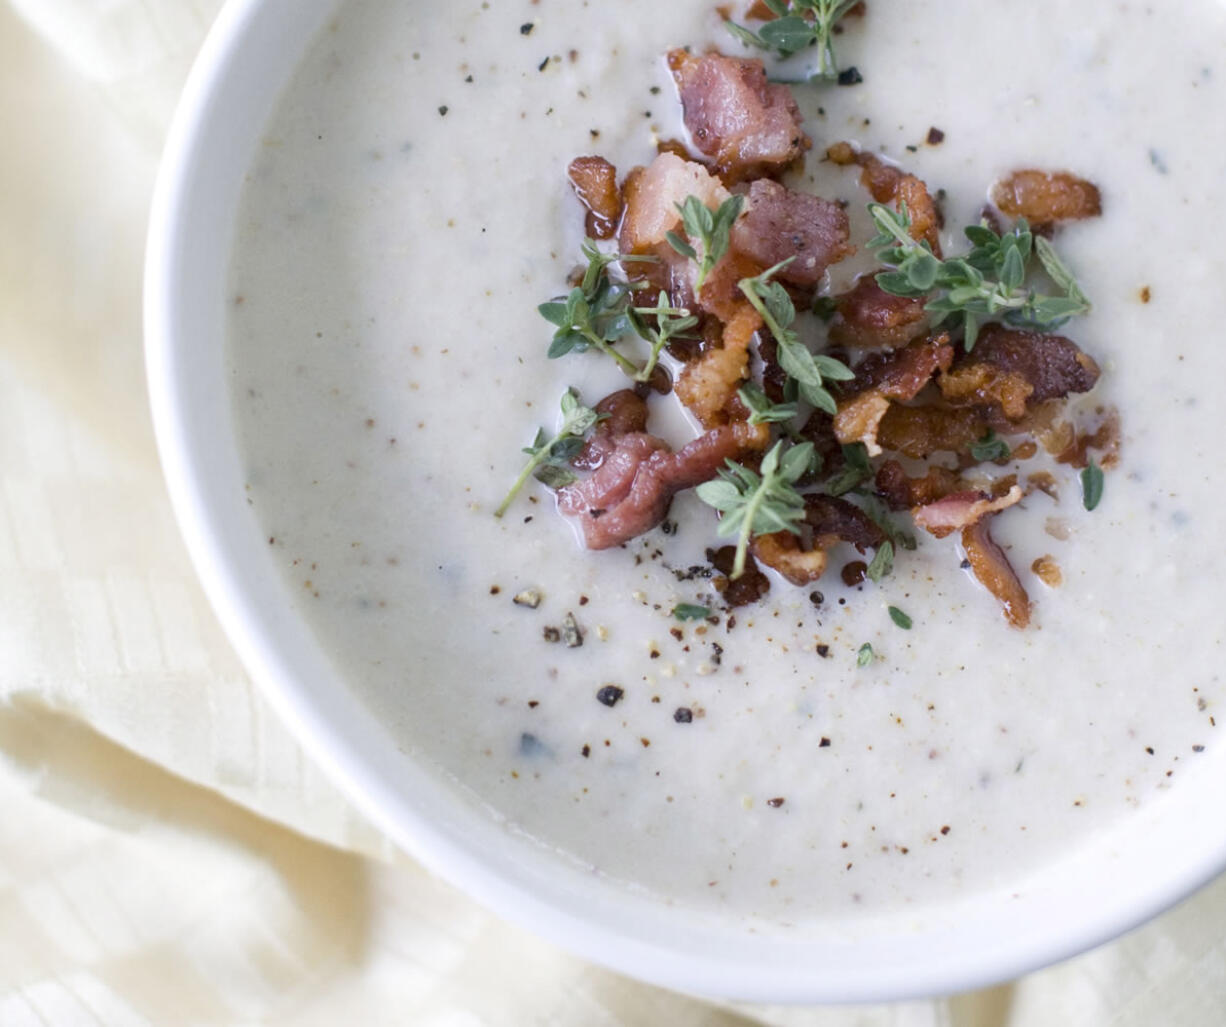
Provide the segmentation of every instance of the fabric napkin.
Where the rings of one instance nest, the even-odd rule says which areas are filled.
[[[215,0],[11,0],[0,10],[0,681],[0,1024],[406,1024],[439,1027],[547,1025],[776,1025],[782,1027],[1041,1027],[1054,1024],[1167,1025],[1218,1023],[1226,1016],[1226,880],[1122,941],[1010,985],[947,999],[858,1008],[813,1009],[711,1005],[598,970],[497,919],[396,851],[313,766],[246,679],[199,590],[173,521],[158,467],[144,389],[140,316],[141,263],[149,201],[162,139],[187,68],[219,3]]]

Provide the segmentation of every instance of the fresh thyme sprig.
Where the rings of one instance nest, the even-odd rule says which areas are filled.
[[[809,80],[832,80],[838,78],[838,69],[833,47],[834,26],[856,5],[857,0],[764,0],[767,7],[778,17],[765,23],[757,33],[729,20],[724,21],[725,27],[736,37],[749,45],[773,51],[781,58],[785,59],[811,46],[816,46],[818,51],[818,67]]]
[[[788,403],[774,404],[756,382],[748,381],[738,391],[738,397],[749,412],[748,422],[752,425],[758,425],[775,423],[784,424],[798,415],[798,403]]]
[[[661,351],[672,339],[680,337],[698,324],[698,318],[692,315],[688,309],[672,307],[666,291],[659,291],[656,307],[632,307],[630,320],[637,333],[651,345],[651,351],[647,362],[634,376],[636,381],[645,382],[650,380],[658,362]],[[655,325],[651,324],[648,318],[655,318]]]
[[[502,517],[530,476],[535,476],[549,487],[557,489],[573,482],[577,477],[565,466],[582,448],[584,435],[604,416],[582,404],[576,391],[572,388],[563,393],[560,404],[563,419],[561,427],[551,439],[543,429],[539,429],[532,445],[522,450],[531,457],[495,513],[495,517]]]
[[[925,241],[915,241],[908,232],[912,221],[904,203],[898,212],[875,202],[868,209],[880,233],[868,245],[889,269],[876,275],[877,284],[887,293],[907,297],[922,297],[939,292],[924,308],[935,316],[935,325],[949,319],[962,322],[966,350],[971,350],[983,323],[998,318],[1011,326],[1056,329],[1072,317],[1089,312],[1090,302],[1048,240],[1033,235],[1025,219],[1019,219],[1011,230],[999,235],[985,223],[964,229],[972,248],[965,256],[943,260],[937,257]],[[1041,265],[1064,295],[1049,295],[1025,287],[1030,261],[1036,254]]]
[[[794,258],[789,258],[755,277],[740,280],[739,287],[763,319],[778,345],[778,361],[783,370],[798,383],[800,397],[831,415],[837,414],[837,403],[824,385],[824,381],[846,381],[854,378],[853,372],[842,362],[824,355],[815,355],[805,346],[791,326],[797,314],[786,289],[772,277]]]
[[[744,570],[749,542],[752,536],[783,531],[799,534],[799,524],[804,515],[804,501],[794,488],[795,483],[812,468],[815,454],[813,444],[807,442],[785,448],[782,439],[763,458],[758,473],[728,459],[726,469],[720,471],[718,478],[699,485],[696,490],[699,499],[723,513],[717,531],[721,537],[736,535],[738,540],[731,578],[739,578]]]
[[[674,251],[698,263],[698,273],[694,287],[695,294],[700,294],[708,275],[728,251],[731,228],[742,209],[744,198],[735,194],[713,211],[696,196],[689,195],[683,203],[675,205],[681,214],[686,237],[701,244],[701,256],[692,243],[674,231],[666,232],[666,239]]]

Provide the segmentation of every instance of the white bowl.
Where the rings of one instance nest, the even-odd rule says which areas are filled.
[[[565,863],[463,800],[441,776],[414,762],[341,681],[288,601],[286,588],[246,502],[224,366],[225,288],[236,213],[245,172],[280,92],[334,3],[330,0],[233,0],[225,6],[193,70],[170,135],[152,214],[146,273],[147,358],[155,426],[170,494],[193,560],[227,633],[251,674],[308,750],[376,823],[409,852],[499,914],[595,962],[646,980],[693,993],[774,1002],[874,1001],[963,990],[1010,978],[1107,940],[1158,913],[1203,884],[1226,865],[1226,819],[1218,815],[1226,752],[1217,746],[1177,786],[1113,830],[1046,869],[1019,897],[1007,891],[979,893],[947,906],[850,919],[836,916],[788,935],[751,932],[638,896]]]

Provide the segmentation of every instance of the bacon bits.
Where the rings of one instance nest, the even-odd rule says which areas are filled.
[[[991,199],[1003,213],[1011,218],[1025,217],[1032,225],[1047,226],[1063,221],[1084,219],[1099,216],[1102,211],[1100,191],[1093,183],[1063,171],[1051,173],[1033,169],[1015,171],[991,189]]]
[[[815,288],[828,267],[855,252],[849,241],[849,223],[846,213],[836,204],[813,195],[790,190],[772,180],[760,179],[752,183],[746,196],[744,212],[733,228],[731,242],[734,249],[758,263],[765,269],[790,258],[791,262],[778,273],[779,280],[803,289]]]
[[[927,328],[927,317],[924,298],[901,297],[888,294],[878,286],[874,274],[860,277],[854,288],[836,298],[836,315],[830,324],[829,335],[832,342],[854,349],[896,349],[924,334]]]
[[[1030,405],[1089,391],[1101,375],[1097,364],[1072,341],[1060,335],[1011,329],[994,323],[984,328],[971,354],[950,373],[941,377],[940,386],[946,398],[954,401],[998,405],[1011,420],[1018,420]]]
[[[601,156],[583,156],[574,159],[568,167],[568,177],[576,195],[587,211],[585,222],[586,231],[589,236],[599,239],[609,239],[614,235],[622,210],[622,200],[614,166]]]
[[[987,515],[962,531],[962,544],[973,575],[1001,603],[1006,620],[1015,628],[1023,629],[1030,623],[1031,605],[1028,595],[1004,552],[990,535],[990,525],[994,515]]]
[[[558,490],[559,509],[567,515],[578,516],[586,547],[597,550],[615,547],[655,527],[665,518],[672,498],[678,491],[712,479],[726,459],[740,459],[748,449],[762,446],[766,433],[761,427],[740,423],[713,429],[674,453],[657,437],[637,431],[615,439],[612,451],[591,477]]]
[[[721,175],[731,182],[777,173],[796,161],[812,143],[802,129],[799,109],[787,85],[768,83],[762,60],[733,58],[715,54],[697,57],[679,49],[668,52],[668,64],[678,87],[684,120],[697,150],[713,160]]]
[[[968,528],[987,516],[994,514],[1015,504],[1023,498],[1022,490],[1015,483],[1005,495],[995,499],[980,491],[968,491],[953,493],[933,502],[913,509],[912,514],[916,524],[938,538],[945,538],[954,531]]]

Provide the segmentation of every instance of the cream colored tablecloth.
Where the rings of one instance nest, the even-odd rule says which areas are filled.
[[[216,0],[0,0],[0,803],[0,1024],[199,1024],[618,1025],[814,1025],[818,1027],[1048,1027],[1052,1025],[1212,1025],[1226,1021],[1226,880],[1164,918],[1110,946],[1011,985],[945,1000],[856,1009],[716,1008],[593,968],[494,918],[394,850],[317,772],[253,690],[213,620],[187,562],[160,478],[144,393],[140,319],[140,275],[147,210],[162,138],[181,80],[217,6]]]

